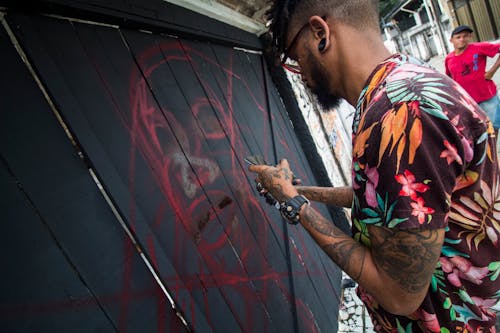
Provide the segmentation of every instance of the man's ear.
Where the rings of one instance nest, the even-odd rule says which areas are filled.
[[[330,44],[330,28],[326,21],[322,17],[318,16],[313,16],[309,18],[309,22],[314,38],[318,44],[322,47],[318,49],[323,52],[329,48]]]

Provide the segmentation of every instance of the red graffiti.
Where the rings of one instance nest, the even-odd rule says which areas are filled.
[[[169,286],[193,289],[219,288],[226,291],[229,286],[239,295],[239,302],[244,303],[244,314],[238,311],[242,304],[232,304],[230,298],[223,295],[243,330],[249,332],[266,329],[265,318],[256,318],[257,301],[266,303],[267,292],[257,292],[253,287],[257,281],[267,288],[279,288],[290,302],[295,302],[305,316],[301,319],[311,323],[307,326],[314,332],[314,316],[300,300],[292,298],[287,286],[289,272],[278,272],[266,262],[264,254],[265,244],[270,238],[270,222],[252,188],[241,160],[250,153],[242,138],[241,129],[235,115],[234,86],[243,87],[253,103],[255,111],[261,113],[263,126],[267,126],[268,110],[259,101],[265,101],[266,93],[252,91],[247,83],[232,70],[234,51],[228,49],[230,61],[224,67],[179,40],[168,40],[144,50],[136,57],[143,74],[134,70],[131,76],[129,89],[132,112],[131,133],[133,150],[130,155],[130,186],[134,186],[136,154],[141,154],[149,165],[171,209],[175,212],[176,219],[167,222],[175,225],[175,235],[156,235],[156,237],[167,237],[175,243],[174,263],[178,272],[191,272],[194,266],[205,267],[195,274],[188,274],[172,277],[163,277]],[[171,69],[185,65],[192,69],[192,73],[185,73],[198,79],[198,87],[202,93],[194,98],[185,96],[184,109],[170,108],[168,101],[155,99],[155,95],[165,91],[155,85],[162,85],[157,75],[180,75]],[[224,74],[225,82],[223,93],[224,100],[220,99],[214,90],[217,82],[207,82],[198,69],[204,65]],[[185,251],[198,253],[198,262],[187,262],[182,259]],[[230,165],[221,170],[217,157],[223,155],[230,156]],[[226,151],[206,150],[206,146],[218,146],[216,142],[226,140]],[[209,322],[212,311],[207,303],[204,310]],[[254,224],[255,235],[249,232],[249,223]],[[234,254],[231,265],[227,260],[227,253]],[[159,207],[159,216],[167,208]],[[275,231],[282,237],[278,227]],[[188,318],[192,323],[197,318]]]

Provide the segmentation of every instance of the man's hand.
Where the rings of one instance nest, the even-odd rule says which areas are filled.
[[[257,174],[256,182],[263,184],[261,185],[279,202],[283,202],[299,194],[298,193],[293,184],[293,174],[290,169],[288,161],[283,158],[276,167],[265,165],[250,165],[248,170]]]
[[[500,56],[498,56],[495,62],[488,71],[485,72],[485,79],[489,80],[493,80],[492,79],[496,72],[500,67]],[[500,54],[500,49],[499,52]]]

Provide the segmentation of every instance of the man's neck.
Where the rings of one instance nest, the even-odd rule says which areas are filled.
[[[346,100],[355,107],[362,90],[364,89],[366,82],[377,66],[386,59],[390,57],[391,53],[381,44],[376,47],[370,48],[370,50],[362,55],[370,55],[370,57],[365,57],[363,56],[359,57],[355,63],[350,63],[357,66],[351,67],[352,71],[350,77],[354,78],[346,82],[348,97]]]
[[[392,54],[386,49],[378,31],[370,30],[361,32],[356,29],[344,24],[337,24],[333,30],[335,48],[333,51],[335,61],[334,70],[330,75],[337,78],[340,78],[335,95],[342,97],[350,104],[355,106],[367,80],[372,73],[376,66]]]
[[[467,48],[468,46],[467,44],[465,47],[461,48],[455,48],[454,53],[454,54],[458,56],[459,55],[463,54]]]

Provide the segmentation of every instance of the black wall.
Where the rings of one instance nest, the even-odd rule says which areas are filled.
[[[7,332],[307,332],[336,332],[340,279],[340,272],[301,227],[287,226],[275,209],[265,204],[254,190],[254,177],[246,171],[243,157],[258,153],[271,162],[285,156],[305,184],[316,182],[261,55],[237,50],[233,46],[259,49],[260,41],[254,36],[160,1],[40,1],[30,7],[6,1],[0,34],[0,208],[3,244],[0,302],[0,327]],[[324,215],[330,214],[325,207],[317,206]]]

